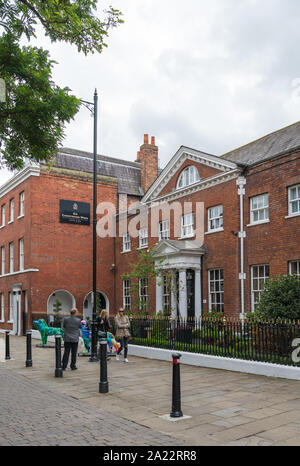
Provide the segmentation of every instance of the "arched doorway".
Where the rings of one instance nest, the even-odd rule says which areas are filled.
[[[85,297],[83,303],[83,317],[85,321],[87,318],[91,320],[92,318],[92,314],[93,310],[92,301],[93,293],[91,290]],[[107,297],[103,292],[97,291],[97,298],[99,305],[98,303],[97,309],[107,309],[109,312],[109,301]]]
[[[60,319],[65,315],[69,315],[71,308],[76,307],[76,302],[74,297],[71,293],[66,290],[56,290],[48,297],[47,308],[47,313],[49,317],[49,322],[53,321],[58,309],[58,316]]]

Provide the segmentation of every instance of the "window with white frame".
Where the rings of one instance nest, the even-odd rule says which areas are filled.
[[[10,208],[10,218],[9,222],[13,222],[14,220],[14,199],[11,199],[9,204]]]
[[[177,189],[179,189],[193,184],[201,180],[200,179],[199,173],[196,167],[194,166],[189,166],[183,170],[180,175],[177,182]]]
[[[19,194],[19,217],[23,217],[24,215],[25,209],[24,211],[25,196],[24,191]]]
[[[253,224],[269,220],[269,198],[268,194],[264,194],[262,195],[256,196],[251,198],[250,201],[250,223]]]
[[[300,276],[300,260],[298,261],[293,261],[289,262],[289,271],[290,275],[295,275]]]
[[[4,275],[5,273],[5,248],[3,245],[1,248],[1,275]]]
[[[214,269],[208,271],[208,275],[209,297],[209,312],[215,311],[220,312],[224,312],[224,274],[223,269]]]
[[[144,279],[139,279],[139,295],[140,307],[142,310],[146,310],[148,302],[148,279],[146,278],[142,278]]]
[[[19,241],[19,270],[22,271],[24,270],[24,240],[22,237]]]
[[[139,247],[142,248],[148,247],[148,228],[143,228],[139,230]]]
[[[289,215],[291,215],[291,216],[300,214],[300,185],[298,185],[289,188],[289,195],[288,193],[289,199]]]
[[[220,205],[218,206],[212,207],[208,209],[208,231],[212,231],[214,230],[221,229],[223,226],[223,207],[224,206]]]
[[[169,220],[164,220],[158,223],[158,233],[159,241],[166,240],[164,239],[169,239]]]
[[[123,282],[123,306],[125,309],[129,309],[131,308],[131,304],[130,285],[130,279],[124,279]]]
[[[260,300],[261,294],[263,293],[266,280],[269,278],[269,265],[256,265],[251,267],[251,308],[253,312],[254,312]]]
[[[1,206],[1,227],[5,226],[5,204]]]
[[[123,236],[123,252],[129,252],[131,249],[131,239],[129,233],[128,233],[124,235]]]
[[[12,273],[14,272],[14,243],[12,242],[10,243],[9,244],[9,272]]]
[[[4,293],[2,293],[4,292],[0,293],[0,321],[3,322],[4,322],[5,318],[5,314],[4,312],[5,306],[5,302]]]
[[[188,213],[190,214],[186,214],[181,217],[181,236],[182,238],[186,238],[193,237],[194,235],[194,217],[193,213]]]

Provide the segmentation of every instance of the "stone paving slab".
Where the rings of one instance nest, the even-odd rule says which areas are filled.
[[[300,381],[280,379],[192,366],[181,365],[181,406],[184,415],[190,417],[179,422],[172,422],[160,417],[171,413],[172,363],[129,356],[130,363],[117,362],[113,356],[108,363],[109,394],[99,394],[100,364],[89,362],[88,358],[78,358],[78,371],[65,371],[61,379],[54,377],[55,365],[55,350],[51,348],[37,348],[33,342],[32,353],[33,367],[25,368],[26,338],[10,336],[11,360],[5,361],[1,354],[4,350],[4,334],[0,335],[0,366],[1,386],[6,385],[0,407],[0,445],[32,444],[32,434],[36,445],[44,444],[55,445],[122,445],[125,440],[128,445],[253,445],[267,446],[300,444]],[[120,433],[124,430],[124,438],[120,439]]]

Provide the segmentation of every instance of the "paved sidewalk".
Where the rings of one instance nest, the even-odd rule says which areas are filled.
[[[55,378],[55,350],[51,348],[36,348],[37,340],[33,340],[33,368],[25,368],[26,350],[26,338],[10,336],[11,360],[3,361],[4,335],[0,333],[0,375],[1,379],[0,428],[0,445],[14,444],[51,445],[125,445],[178,445],[300,445],[300,382],[191,366],[181,365],[182,413],[190,418],[174,422],[166,420],[162,416],[170,413],[171,407],[172,373],[172,363],[129,356],[130,363],[117,362],[113,356],[108,363],[109,394],[99,394],[100,365],[82,357],[78,358],[78,371],[65,371],[62,379]]]

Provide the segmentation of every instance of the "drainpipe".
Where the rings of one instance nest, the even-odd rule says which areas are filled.
[[[244,200],[246,180],[244,176],[240,176],[237,181],[238,190],[238,194],[240,198],[240,230],[238,236],[240,239],[240,268],[239,279],[241,284],[240,288],[241,292],[241,308],[240,319],[242,320],[242,324],[244,324],[245,314],[245,303],[244,294],[245,286],[244,288],[246,278],[246,274],[244,270],[244,241],[246,237],[246,233],[244,230]]]

